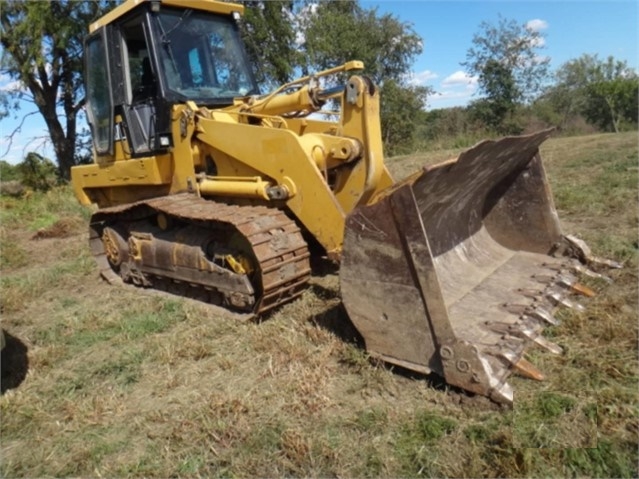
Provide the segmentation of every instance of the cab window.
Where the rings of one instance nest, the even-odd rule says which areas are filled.
[[[85,49],[86,73],[85,77],[87,101],[87,114],[93,133],[94,146],[98,154],[104,154],[112,152],[113,126],[113,110],[112,99],[109,81],[109,74],[104,30],[89,38]]]

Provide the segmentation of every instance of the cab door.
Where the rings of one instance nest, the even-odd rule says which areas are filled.
[[[114,106],[107,46],[107,28],[101,28],[85,40],[85,74],[86,108],[88,120],[92,133],[93,145],[98,158],[108,156],[113,157],[114,145]]]
[[[157,107],[159,86],[149,47],[147,26],[142,15],[125,23],[120,26],[120,51],[121,49],[124,88],[123,90],[124,98],[123,110],[127,140],[133,157],[146,156],[158,150],[157,139]]]

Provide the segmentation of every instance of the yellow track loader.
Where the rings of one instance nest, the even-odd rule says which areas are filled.
[[[237,24],[243,6],[209,0],[128,0],[92,25],[85,43],[85,78],[88,118],[93,138],[94,164],[72,168],[73,189],[82,204],[98,204],[90,225],[90,246],[101,273],[110,283],[129,283],[198,299],[236,311],[259,315],[299,296],[305,289],[311,274],[310,254],[324,256],[340,262],[340,285],[344,306],[373,356],[414,371],[439,374],[452,385],[508,403],[514,398],[506,380],[513,368],[534,377],[540,374],[522,358],[525,347],[535,343],[557,353],[560,348],[541,337],[542,327],[556,322],[551,312],[556,305],[579,307],[570,297],[571,292],[592,293],[577,283],[575,273],[597,274],[585,267],[597,260],[578,239],[562,235],[538,151],[550,132],[483,142],[449,162],[426,168],[398,184],[391,178],[383,159],[377,86],[360,73],[364,64],[355,61],[293,81],[268,94],[260,94],[242,45]],[[326,78],[337,74],[349,79],[339,86],[327,87]],[[332,101],[341,106],[329,116],[321,109]]]

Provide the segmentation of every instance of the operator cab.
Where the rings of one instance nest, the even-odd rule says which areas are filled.
[[[233,14],[242,8],[236,5],[211,1],[181,3],[197,6],[197,9],[180,6],[179,0],[137,2],[130,1],[117,8],[106,17],[104,23],[92,25],[92,32],[85,42],[85,83],[87,95],[87,114],[92,131],[95,149],[98,155],[114,157],[114,141],[126,138],[130,149],[124,155],[132,158],[148,156],[164,152],[172,145],[171,130],[171,110],[173,105],[193,101],[198,105],[213,108],[231,105],[235,98],[259,93]]]

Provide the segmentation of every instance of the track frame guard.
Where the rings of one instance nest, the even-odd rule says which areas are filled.
[[[563,236],[538,148],[553,132],[549,129],[534,134],[482,142],[461,154],[458,159],[427,167],[377,196],[372,204],[356,209],[347,219],[340,277],[342,299],[352,321],[364,338],[369,353],[390,363],[422,373],[437,373],[450,384],[504,403],[513,403],[513,391],[506,381],[513,369],[540,380],[544,376],[522,357],[527,346],[536,343],[556,353],[562,349],[540,336],[544,327],[556,322],[551,313],[557,304],[574,305],[567,296],[576,280],[569,272],[577,270],[575,263],[584,256],[567,245],[575,243]],[[559,257],[563,252],[573,258]]]

